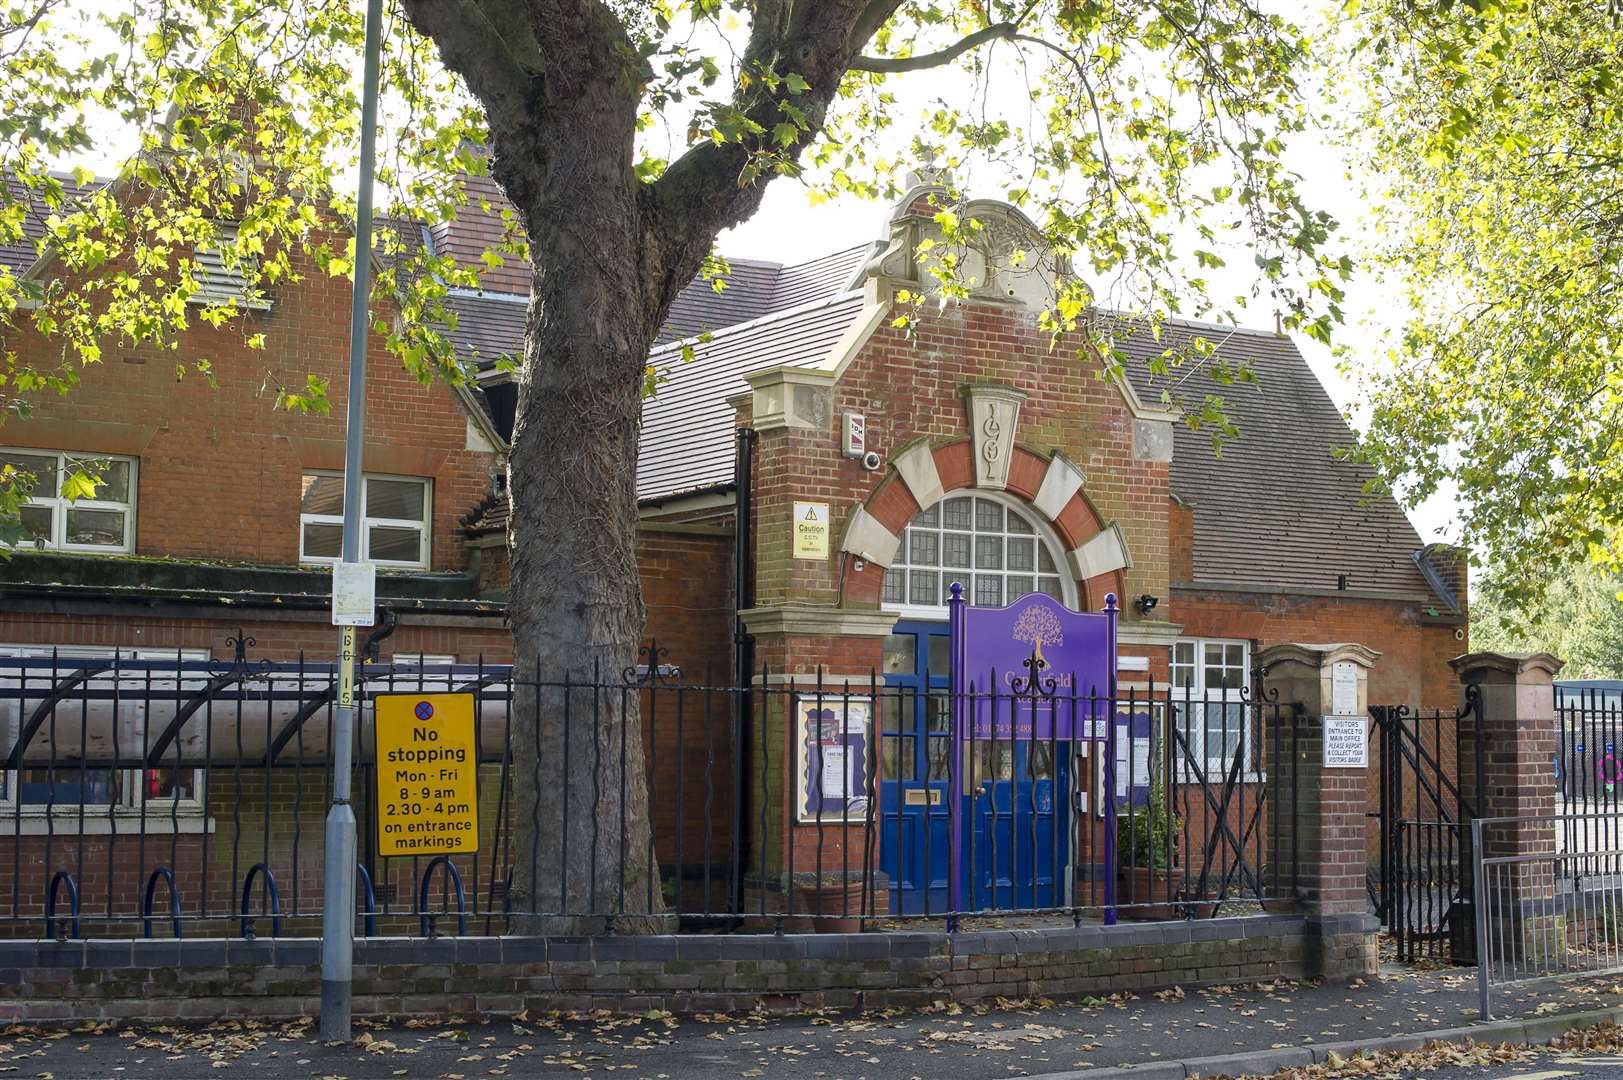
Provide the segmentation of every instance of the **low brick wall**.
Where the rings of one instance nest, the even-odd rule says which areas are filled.
[[[644,937],[367,939],[356,942],[355,1009],[357,1016],[507,1014],[526,1008],[700,1011],[865,1007],[998,997],[1068,996],[1313,975],[1350,976],[1374,970],[1374,927],[1365,921],[1325,926],[1301,916],[1274,915],[1173,923],[962,933],[648,936]],[[197,939],[71,942],[0,942],[0,1020],[289,1017],[316,1013],[319,1002],[319,941],[309,939]]]

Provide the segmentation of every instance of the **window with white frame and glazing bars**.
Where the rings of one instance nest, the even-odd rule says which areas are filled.
[[[0,474],[29,493],[20,508],[21,544],[56,550],[126,554],[133,551],[136,490],[136,461],[130,457],[30,449],[0,449]]]
[[[1231,772],[1238,754],[1242,773],[1252,769],[1248,707],[1245,703],[1249,685],[1250,647],[1247,641],[1215,639],[1183,639],[1173,644],[1170,667],[1173,720],[1187,749],[1175,753],[1187,774],[1197,762],[1211,781]]]
[[[367,474],[363,479],[361,560],[384,566],[427,569],[429,562],[431,507],[431,485],[427,479]],[[336,562],[342,554],[344,480],[340,473],[305,473],[302,478],[300,561],[308,563]]]
[[[893,565],[886,570],[882,600],[889,607],[938,609],[946,604],[952,582],[960,582],[971,605],[1000,608],[1029,593],[1040,592],[1069,603],[1060,569],[1061,559],[1052,541],[1024,512],[999,500],[982,496],[953,496],[918,514],[905,528]]]

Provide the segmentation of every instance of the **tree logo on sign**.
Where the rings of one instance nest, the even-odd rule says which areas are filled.
[[[1013,638],[1017,641],[1031,643],[1034,647],[1034,654],[1040,660],[1044,659],[1042,651],[1043,644],[1054,645],[1063,645],[1063,634],[1061,625],[1055,614],[1047,607],[1033,602],[1017,618],[1013,628]]]

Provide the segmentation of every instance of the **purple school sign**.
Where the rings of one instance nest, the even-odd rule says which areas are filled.
[[[954,913],[962,911],[962,851],[965,743],[983,739],[1060,741],[1095,740],[1104,742],[1104,922],[1115,924],[1116,717],[1115,706],[1118,608],[1114,594],[1107,596],[1103,613],[1074,612],[1044,594],[1028,594],[1005,608],[973,608],[964,600],[960,583],[951,584],[949,604],[950,666],[954,737],[951,741],[949,905]]]
[[[1099,614],[1074,612],[1044,594],[1032,593],[1003,608],[972,608],[955,594],[952,659],[961,661],[953,673],[958,692],[969,700],[962,711],[972,723],[972,735],[960,728],[961,737],[1046,740],[1105,739],[1114,649],[1115,614],[1113,608]]]

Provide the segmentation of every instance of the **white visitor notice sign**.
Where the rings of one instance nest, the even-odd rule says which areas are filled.
[[[1368,737],[1366,719],[1361,716],[1342,716],[1328,715],[1323,718],[1323,768],[1368,768]]]

